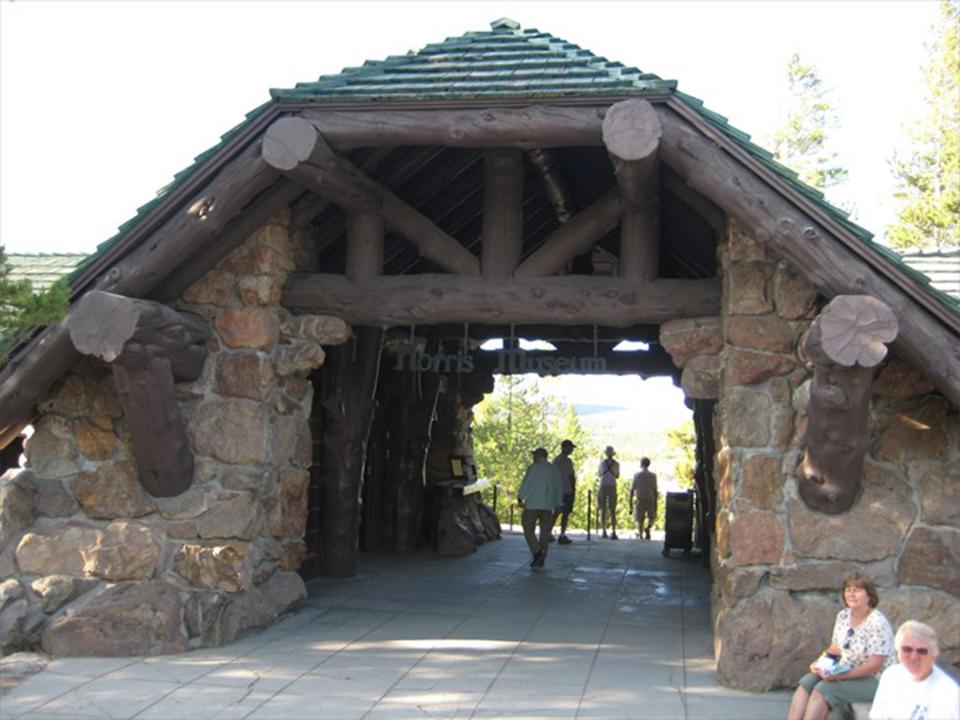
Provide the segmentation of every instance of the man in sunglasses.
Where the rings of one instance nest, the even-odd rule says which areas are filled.
[[[928,625],[909,619],[901,625],[895,636],[895,643],[899,664],[892,665],[883,672],[870,712],[871,720],[943,720],[960,718],[960,686],[935,664],[939,651],[938,639],[935,631]]]

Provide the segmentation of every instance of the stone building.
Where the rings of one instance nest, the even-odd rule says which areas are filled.
[[[360,549],[406,551],[430,542],[441,552],[465,552],[498,534],[487,510],[450,480],[450,457],[470,460],[470,412],[504,367],[476,350],[487,338],[550,338],[557,355],[526,357],[521,366],[568,372],[589,357],[596,371],[674,377],[695,411],[698,484],[714,583],[713,607],[718,671],[730,685],[760,690],[792,682],[829,632],[844,576],[859,569],[876,578],[890,620],[920,618],[941,630],[946,660],[960,660],[960,304],[932,287],[717,114],[667,81],[502,19],[490,28],[280,91],[202,156],[71,274],[72,312],[15,353],[0,375],[0,444],[7,445],[31,422],[26,469],[6,473],[0,486],[0,640],[5,650],[38,645],[55,654],[151,654],[222,644],[293,609],[305,593],[303,577],[352,574]],[[651,350],[626,356],[611,350],[622,339],[648,341]]]

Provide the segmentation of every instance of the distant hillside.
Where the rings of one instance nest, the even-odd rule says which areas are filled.
[[[574,407],[578,416],[582,418],[588,415],[592,415],[600,413],[604,413],[622,411],[628,409],[621,406],[617,406],[593,404],[575,404]]]

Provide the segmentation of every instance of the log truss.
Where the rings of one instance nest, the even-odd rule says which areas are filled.
[[[551,303],[528,313],[530,322],[554,323],[562,307],[580,306],[577,322],[602,322],[610,313],[611,297],[656,297],[659,282],[657,180],[695,209],[697,199],[754,229],[769,251],[801,271],[825,297],[867,293],[889,305],[902,327],[893,349],[929,376],[953,403],[960,406],[960,352],[956,351],[960,320],[887,260],[860,247],[861,242],[751,158],[738,145],[677,99],[658,97],[649,102],[634,98],[607,108],[578,101],[526,106],[356,110],[277,106],[213,159],[198,183],[189,183],[138,227],[133,236],[139,243],[99,264],[101,277],[83,276],[89,287],[127,296],[171,300],[210,263],[227,253],[249,232],[247,218],[261,219],[293,201],[293,222],[303,225],[332,203],[349,214],[349,268],[337,286],[351,294],[380,281],[384,262],[383,235],[388,229],[400,234],[438,267],[464,280],[489,283],[484,296],[501,295],[508,284],[542,280]],[[399,146],[418,146],[421,157],[445,148],[485,148],[488,186],[484,201],[490,211],[480,235],[481,252],[471,252],[413,206],[341,155],[360,148],[382,153]],[[521,153],[577,147],[605,148],[611,159],[616,184],[596,202],[568,218],[531,256],[516,257],[518,223],[516,178],[506,178]],[[0,373],[0,438],[7,439],[27,420],[37,399],[78,359],[65,322],[44,332]],[[620,223],[620,277],[606,278],[609,294],[550,286],[567,263]],[[685,307],[704,302],[702,286],[690,297],[651,313],[634,311],[629,322],[649,321],[668,311],[681,318]],[[409,304],[396,315],[426,324],[437,304]],[[448,311],[442,318],[467,323],[480,312],[475,308],[457,315]],[[324,291],[321,300],[341,307],[347,300]],[[323,310],[314,299],[296,298],[299,307]],[[701,213],[715,230],[724,217]],[[288,292],[302,293],[304,280],[296,277]],[[420,294],[434,281],[425,277]],[[655,172],[660,163],[670,172]]]

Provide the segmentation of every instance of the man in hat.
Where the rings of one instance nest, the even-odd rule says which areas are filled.
[[[562,479],[562,491],[563,495],[562,506],[560,510],[561,530],[558,540],[559,544],[569,544],[573,542],[565,535],[569,516],[573,509],[575,494],[575,471],[570,455],[577,446],[569,439],[561,442],[561,452],[553,460],[553,464],[559,469]]]
[[[614,540],[618,539],[616,531],[617,482],[620,475],[620,466],[618,461],[614,459],[615,451],[612,446],[606,446],[605,451],[605,457],[600,463],[598,473],[599,477],[598,506],[600,510],[601,518],[602,537],[607,539],[607,515],[609,511],[611,521],[611,531],[610,539]]]
[[[523,509],[521,521],[526,541],[533,557],[531,567],[543,567],[548,548],[555,515],[562,503],[562,481],[560,472],[555,465],[549,462],[546,448],[538,447],[533,452],[533,463],[528,467],[518,492],[518,503]],[[536,525],[539,525],[539,540],[536,535]]]

